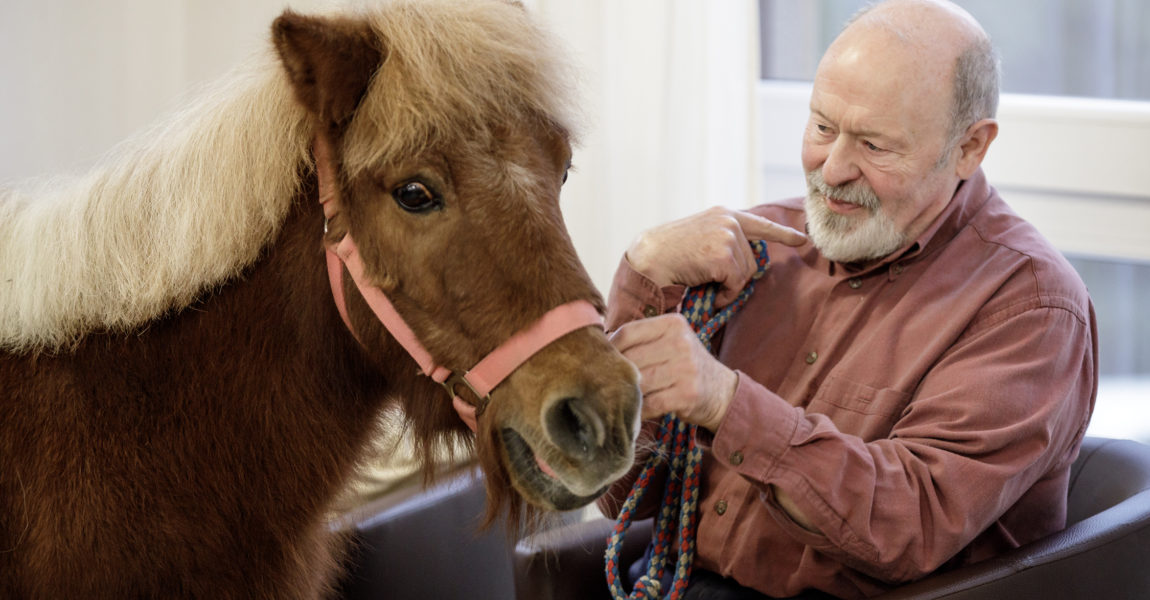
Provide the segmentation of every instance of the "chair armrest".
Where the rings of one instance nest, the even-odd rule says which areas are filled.
[[[1105,512],[1086,519],[1050,536],[983,562],[929,577],[879,596],[883,600],[996,600],[1002,598],[1140,598],[1150,589],[1150,571],[1146,570],[1145,556],[1150,544],[1150,489]]]
[[[589,600],[610,598],[604,571],[604,556],[607,540],[614,526],[614,521],[606,519],[596,519],[575,523],[532,535],[520,540],[514,551],[514,565],[516,596],[517,600]],[[654,521],[649,519],[634,522],[628,530],[621,551],[620,569],[624,570],[642,555],[651,538]]]
[[[1068,508],[1068,525],[1064,530],[982,562],[928,577],[879,596],[883,600],[996,600],[1000,598],[1142,598],[1150,588],[1150,570],[1146,569],[1146,554],[1150,547],[1150,447],[1133,441],[1086,437],[1072,471]]]

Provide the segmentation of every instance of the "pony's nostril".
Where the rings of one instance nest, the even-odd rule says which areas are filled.
[[[547,432],[553,443],[561,449],[571,454],[587,457],[604,443],[605,429],[601,418],[582,398],[566,397],[553,403],[547,410],[544,421]]]

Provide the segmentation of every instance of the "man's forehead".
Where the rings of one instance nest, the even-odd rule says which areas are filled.
[[[811,106],[826,105],[822,110],[836,110],[835,104],[851,105],[865,109],[871,116],[905,122],[909,119],[915,122],[948,118],[953,84],[953,62],[924,53],[922,48],[901,42],[890,43],[890,34],[870,29],[847,34],[835,43],[820,63],[815,79]]]

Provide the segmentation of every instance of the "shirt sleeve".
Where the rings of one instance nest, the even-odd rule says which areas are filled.
[[[909,581],[934,571],[989,527],[1045,474],[1072,461],[1088,421],[1095,394],[1093,328],[1073,311],[1047,306],[1004,313],[965,333],[927,374],[896,421],[889,437],[868,442],[840,432],[827,415],[804,412],[741,373],[733,402],[710,443],[713,455],[761,490],[761,500],[782,529],[802,543],[860,571],[886,581]],[[821,533],[803,529],[777,505],[770,490],[772,485],[786,491]]]
[[[661,288],[651,280],[633,268],[624,255],[616,272],[608,298],[606,324],[608,331],[613,331],[625,323],[632,321],[659,315],[676,310],[684,297],[686,290],[685,286],[673,285]]]

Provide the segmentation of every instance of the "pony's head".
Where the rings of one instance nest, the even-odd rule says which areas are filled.
[[[572,123],[567,75],[545,36],[519,5],[494,1],[394,2],[368,14],[352,17],[310,17],[287,12],[273,25],[273,38],[296,96],[311,116],[316,136],[329,145],[337,206],[326,228],[328,244],[354,235],[369,284],[382,290],[438,363],[460,373],[554,307],[582,299],[602,310],[602,300],[579,262],[564,225],[557,200],[571,161]],[[631,466],[639,403],[636,370],[613,348],[600,328],[584,327],[568,333],[535,354],[492,391],[476,435],[476,450],[486,471],[495,510],[506,501],[517,511],[519,497],[545,509],[572,509],[587,503]],[[426,378],[412,376],[414,363],[396,354],[396,346],[352,287],[348,287],[348,319],[365,348],[380,365],[399,365],[410,385],[400,392],[417,437],[427,446],[448,420],[456,432],[462,428],[445,392]]]

